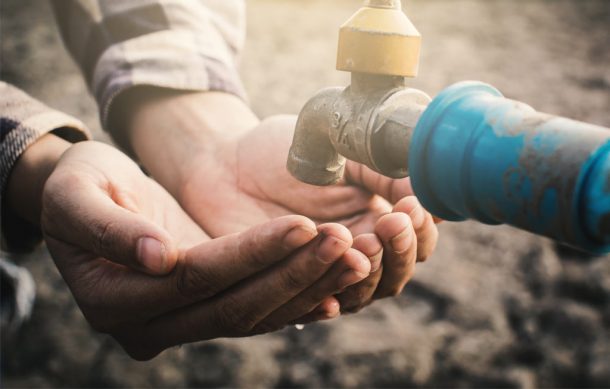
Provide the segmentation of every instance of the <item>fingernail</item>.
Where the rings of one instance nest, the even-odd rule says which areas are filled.
[[[331,263],[338,259],[348,248],[348,243],[333,236],[329,236],[322,233],[320,233],[324,235],[321,240],[316,249],[316,255],[318,259],[325,263]]]
[[[340,309],[339,307],[336,311],[328,312],[327,313],[326,311],[325,318],[329,320],[332,319],[336,318],[340,316]]]
[[[300,226],[292,229],[288,232],[284,238],[283,242],[284,246],[290,249],[300,247],[308,243],[317,235],[317,231],[303,227],[304,226]]]
[[[370,275],[371,269],[371,259],[361,252],[356,250],[354,250],[359,263],[356,268],[352,268],[351,271],[352,270],[359,274],[363,274],[366,276]]]
[[[161,274],[165,272],[167,264],[166,252],[166,248],[163,243],[156,239],[148,237],[139,238],[137,249],[137,253],[138,259],[144,268],[153,272]]]
[[[349,286],[356,284],[364,279],[369,276],[370,272],[370,260],[365,254],[358,253],[357,257],[359,258],[360,263],[358,267],[361,270],[366,269],[367,272],[358,271],[352,268],[343,272],[339,277],[337,281],[339,284],[339,289],[343,289]]]
[[[409,239],[411,234],[411,228],[407,228],[398,235],[391,239],[391,244],[394,251],[400,254],[403,253],[409,249],[411,245],[411,239]]]
[[[325,318],[330,319],[334,318],[340,315],[340,304],[336,301],[333,302],[325,305],[322,309],[322,314]]]

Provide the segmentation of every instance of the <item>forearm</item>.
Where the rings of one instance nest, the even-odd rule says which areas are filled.
[[[219,120],[253,116],[244,103],[233,95],[246,96],[237,69],[236,60],[245,38],[245,2],[241,0],[212,1],[202,0],[177,1],[171,0],[108,1],[100,8],[98,0],[56,0],[51,2],[66,46],[81,69],[98,103],[102,125],[120,145],[137,156],[158,180],[168,186],[167,177],[159,172],[158,165],[168,163],[170,168],[181,155],[176,155],[173,150],[184,153],[185,143],[189,142],[188,135],[201,135],[188,133],[176,138],[173,129],[183,130],[192,123],[198,129],[222,128],[228,130]],[[136,131],[133,137],[128,124],[133,117],[136,125],[144,121],[144,142]],[[182,99],[174,100],[178,93],[195,98],[193,104],[183,104]],[[220,100],[221,112],[232,112],[228,115],[215,116],[218,109],[214,102]],[[140,112],[153,119],[141,121]],[[216,92],[196,93],[191,91],[218,91],[226,94]],[[161,107],[161,111],[154,113],[155,107]],[[78,33],[86,29],[88,34]]]
[[[139,88],[121,97],[114,107],[118,108],[113,115],[112,122],[123,126],[121,131],[123,138],[118,141],[127,149],[132,151],[151,175],[176,197],[189,174],[188,166],[192,161],[193,156],[212,155],[223,141],[239,135],[255,127],[260,121],[243,100],[231,94],[220,92],[196,92],[192,93],[151,88]]]
[[[6,198],[9,208],[18,216],[35,225],[39,225],[41,206],[42,192],[47,179],[52,172],[63,153],[70,147],[71,143],[53,134],[49,133],[43,136],[27,148],[17,161],[12,170],[6,189]]]
[[[51,2],[66,46],[83,72],[100,108],[102,125],[121,146],[137,156],[149,172],[175,195],[179,184],[185,160],[194,146],[210,145],[208,141],[256,124],[257,120],[245,103],[236,96],[246,96],[235,62],[245,39],[245,4],[243,0],[212,1],[200,0],[184,1],[162,0],[143,0],[135,2],[107,1],[102,8],[97,0],[56,0]],[[112,37],[117,39],[99,39],[99,37]],[[89,34],[79,34],[86,29]]]

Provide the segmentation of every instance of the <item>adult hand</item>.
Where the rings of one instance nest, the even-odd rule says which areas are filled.
[[[344,227],[333,223],[316,227],[312,221],[300,216],[289,216],[273,220],[239,233],[212,240],[186,215],[172,197],[155,182],[144,175],[131,160],[110,146],[92,142],[74,145],[64,153],[45,185],[42,197],[41,227],[53,258],[85,316],[96,330],[110,334],[117,339],[129,354],[136,359],[149,359],[168,347],[182,343],[228,336],[248,336],[278,329],[289,323],[324,319],[338,314],[338,302],[330,296],[367,277],[370,271],[370,260],[352,247],[351,233]]]
[[[356,238],[354,247],[373,259],[373,274],[361,283],[349,289],[339,296],[343,311],[355,312],[375,299],[398,295],[412,276],[416,261],[424,261],[430,256],[437,243],[438,232],[431,215],[425,211],[414,196],[409,179],[393,180],[383,176],[358,163],[348,161],[344,180],[337,185],[325,187],[307,185],[291,177],[285,167],[296,120],[295,116],[280,116],[265,120],[253,130],[246,132],[240,137],[219,142],[216,152],[199,155],[188,168],[194,173],[182,188],[180,197],[183,207],[205,230],[214,235],[220,235],[240,230],[281,215],[301,214],[311,218],[318,223],[337,222],[347,226]],[[205,173],[215,171],[213,177]],[[222,204],[233,204],[224,208]],[[201,212],[207,208],[212,212]]]
[[[345,224],[356,238],[353,246],[372,259],[372,276],[340,295],[343,311],[357,311],[373,299],[399,294],[412,275],[416,260],[422,261],[429,257],[437,243],[438,231],[430,214],[424,210],[413,195],[409,179],[394,180],[384,177],[357,163],[348,161],[345,180],[337,186],[316,187],[299,182],[288,174],[285,167],[296,120],[295,116],[279,116],[259,123],[243,104],[231,96],[215,93],[173,94],[169,93],[139,106],[129,120],[131,144],[147,168],[178,199],[182,206],[197,223],[213,236],[236,232],[278,216],[290,214],[302,214],[319,223],[331,221]],[[156,157],[163,147],[168,155],[162,162]]]

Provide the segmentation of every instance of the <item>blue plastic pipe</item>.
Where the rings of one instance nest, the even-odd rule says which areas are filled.
[[[420,119],[414,132],[409,154],[409,167],[414,190],[421,202],[432,214],[449,221],[473,219],[489,224],[509,224],[559,241],[583,250],[599,254],[610,252],[610,130],[605,128],[537,112],[528,105],[504,98],[500,92],[486,83],[464,82],[449,87],[433,100]]]

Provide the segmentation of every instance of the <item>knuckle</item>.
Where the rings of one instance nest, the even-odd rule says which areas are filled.
[[[254,228],[249,235],[239,235],[239,242],[237,246],[237,254],[240,263],[250,263],[250,267],[257,269],[267,267],[266,254],[263,252],[262,247],[264,247],[265,236],[260,236],[264,233],[258,228]]]
[[[222,333],[227,333],[231,335],[244,336],[251,333],[258,323],[258,320],[255,315],[242,308],[240,304],[233,298],[226,295],[219,304],[216,310],[216,323]]]
[[[283,290],[300,290],[306,287],[306,282],[303,277],[301,277],[292,270],[288,269],[282,273],[281,278],[281,286]]]
[[[176,268],[176,276],[175,287],[178,295],[184,299],[189,301],[194,298],[199,299],[206,299],[216,294],[218,290],[216,286],[216,277],[213,276],[210,271],[194,264],[190,261],[186,260],[185,262],[179,264]]]

